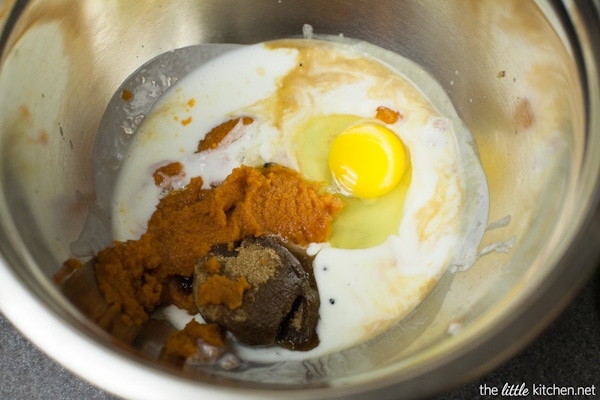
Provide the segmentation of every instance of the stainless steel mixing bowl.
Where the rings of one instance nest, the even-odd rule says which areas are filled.
[[[0,40],[0,308],[25,335],[67,368],[109,391],[128,398],[189,398],[203,395],[224,398],[348,398],[372,395],[384,398],[427,396],[461,384],[490,370],[526,344],[565,307],[594,268],[600,248],[600,214],[597,210],[600,184],[600,3],[596,1],[477,1],[209,0],[201,1],[53,0],[5,1],[0,4],[3,31]],[[114,160],[94,160],[96,135],[102,135],[100,121],[111,97],[132,72],[149,60],[168,51],[202,43],[249,43],[301,35],[303,24],[311,24],[315,33],[343,35],[373,43],[417,61],[442,84],[458,113],[472,131],[489,184],[490,201],[489,224],[480,247],[480,258],[469,270],[449,272],[420,307],[397,327],[367,344],[315,360],[257,367],[238,375],[207,371],[184,373],[168,369],[132,347],[117,342],[86,318],[51,280],[67,257],[90,215],[102,216],[93,165]]]

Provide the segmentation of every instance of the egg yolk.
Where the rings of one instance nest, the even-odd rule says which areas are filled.
[[[374,124],[363,124],[352,127],[335,137],[329,150],[328,163],[333,179],[344,194],[360,198],[372,198],[381,196],[387,193],[395,187],[401,179],[406,169],[406,150],[400,139],[390,130],[380,125]]]

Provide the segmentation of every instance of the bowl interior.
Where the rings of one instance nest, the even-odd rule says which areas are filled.
[[[565,10],[531,2],[452,2],[340,1],[178,1],[115,2],[80,1],[76,3],[65,1],[29,1],[8,33],[0,73],[0,212],[2,216],[0,248],[21,283],[60,320],[119,358],[145,367],[149,374],[172,374],[200,382],[259,388],[313,388],[359,386],[368,382],[383,386],[431,374],[463,356],[517,318],[560,272],[561,260],[586,220],[593,204],[598,161],[590,160],[586,149],[598,149],[598,135],[586,134],[586,91],[572,32],[562,22]],[[373,43],[417,62],[440,83],[471,132],[487,179],[490,199],[488,225],[479,248],[479,257],[471,268],[446,274],[420,306],[409,317],[383,335],[363,345],[308,362],[291,361],[275,365],[257,365],[240,374],[205,369],[191,373],[169,371],[132,346],[116,343],[102,330],[90,325],[84,314],[70,303],[52,280],[64,260],[99,243],[111,242],[111,232],[100,225],[90,230],[90,220],[103,221],[108,211],[104,178],[117,174],[120,159],[97,149],[108,126],[101,120],[118,88],[143,64],[173,50],[205,43],[249,44],[274,39],[300,36],[306,23],[318,34],[343,36]],[[570,296],[577,279],[566,279],[555,299],[558,306]],[[490,368],[474,358],[470,361],[463,359],[462,369]],[[431,387],[441,386],[452,373],[447,370]],[[505,351],[492,347],[488,359],[495,359]],[[126,140],[127,132],[110,140]]]

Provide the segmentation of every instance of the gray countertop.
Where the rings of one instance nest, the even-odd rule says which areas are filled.
[[[593,388],[595,395],[576,397],[595,399],[600,397],[600,272],[584,289],[574,302],[554,324],[520,354],[503,366],[484,377],[464,387],[439,397],[437,399],[512,398],[500,394],[504,384],[515,385],[525,384],[530,390],[536,385],[563,387],[588,387],[588,393]],[[116,398],[75,376],[47,357],[25,338],[0,313],[0,399],[18,400],[23,399],[114,399]],[[481,391],[485,384],[489,390],[498,387],[499,395],[493,396],[490,391],[485,396]],[[561,398],[558,396],[527,397],[530,398]]]

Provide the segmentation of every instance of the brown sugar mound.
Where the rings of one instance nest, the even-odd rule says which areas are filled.
[[[219,244],[232,244],[248,237],[267,235],[279,235],[292,243],[304,246],[312,242],[324,242],[330,236],[332,217],[342,209],[342,201],[330,194],[320,192],[321,184],[304,181],[296,171],[276,165],[265,168],[255,168],[244,166],[238,168],[218,187],[211,189],[202,189],[202,178],[193,178],[185,189],[172,191],[162,198],[148,224],[147,232],[137,241],[118,242],[98,254],[95,268],[100,290],[111,307],[124,313],[127,321],[137,325],[143,323],[157,306],[174,304],[193,313],[197,312],[191,289],[172,283],[192,278],[198,261],[207,255],[213,246]]]
[[[318,345],[319,341],[316,331],[319,318],[319,295],[311,264],[310,268],[305,267],[283,243],[274,237],[264,236],[257,238],[249,238],[233,249],[229,249],[225,246],[215,246],[207,257],[198,263],[194,280],[194,287],[199,311],[206,321],[220,324],[235,335],[241,342],[250,345],[270,345],[275,344],[293,350],[309,350]],[[242,279],[250,284],[243,294],[243,300],[239,307],[232,308],[223,303],[205,301],[204,290],[215,277],[227,277],[233,282]],[[211,287],[217,294],[220,288]]]

